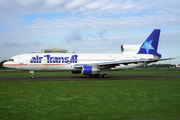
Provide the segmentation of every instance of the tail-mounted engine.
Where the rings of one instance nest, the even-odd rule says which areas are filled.
[[[133,53],[131,52],[136,53],[139,51],[141,44],[137,44],[139,45],[121,45],[121,52],[126,53]]]

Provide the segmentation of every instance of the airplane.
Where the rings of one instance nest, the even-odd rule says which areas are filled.
[[[124,54],[87,54],[65,53],[31,53],[18,55],[11,57],[8,61],[3,64],[4,67],[14,69],[21,70],[30,71],[31,75],[32,80],[33,79],[35,78],[34,71],[70,71],[70,73],[74,74],[81,73],[84,75],[89,75],[89,77],[107,78],[109,76],[106,74],[104,74],[104,70],[125,70],[134,68],[146,65],[150,63],[160,61],[173,59],[171,58],[161,59],[161,55],[157,52],[160,33],[160,29],[154,29],[147,39],[145,40],[143,44],[139,45],[127,45],[121,46],[121,50]]]

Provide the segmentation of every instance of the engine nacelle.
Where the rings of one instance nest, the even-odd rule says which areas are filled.
[[[137,44],[139,45],[121,45],[121,52],[126,53],[131,53],[132,52],[133,53],[137,53],[139,50],[141,46],[141,44]]]
[[[87,65],[83,66],[82,71],[83,76],[84,75],[89,75],[96,74],[100,71],[99,70],[97,67],[89,66],[85,66]]]
[[[70,73],[74,74],[78,74],[82,72],[80,71],[70,71]]]

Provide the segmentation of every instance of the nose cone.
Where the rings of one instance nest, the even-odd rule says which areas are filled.
[[[3,63],[3,67],[8,68],[12,68],[13,69],[14,68],[13,64],[8,61]]]
[[[4,61],[3,66],[3,67],[7,67],[8,66],[6,61],[5,63]]]
[[[3,63],[3,67],[11,69],[16,69],[14,62],[8,61],[7,61]]]

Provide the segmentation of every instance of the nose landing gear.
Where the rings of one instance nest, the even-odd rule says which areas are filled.
[[[34,71],[30,71],[31,75],[32,73],[31,78],[34,79],[35,78],[34,73]]]

